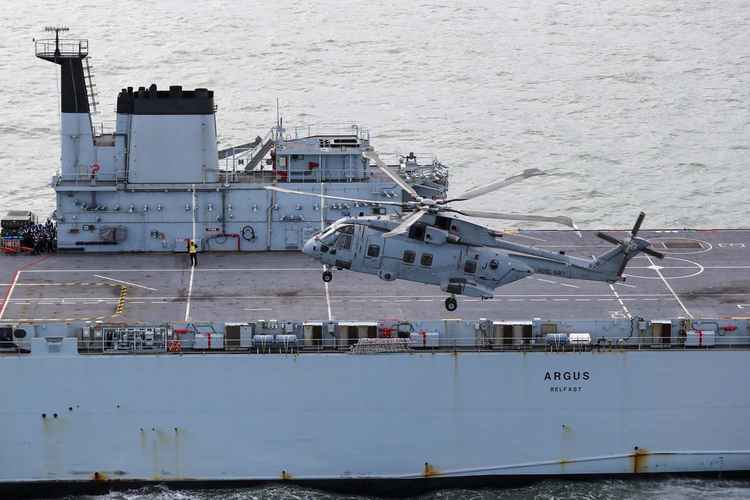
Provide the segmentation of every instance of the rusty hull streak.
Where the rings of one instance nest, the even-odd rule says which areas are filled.
[[[424,464],[423,476],[426,478],[434,477],[442,475],[441,471],[426,461]]]
[[[648,471],[648,458],[650,455],[649,449],[641,448],[637,447],[634,447],[634,451],[631,455],[632,463],[632,469],[634,474],[643,473]]]

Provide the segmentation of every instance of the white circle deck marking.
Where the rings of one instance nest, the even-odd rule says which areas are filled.
[[[682,265],[673,267],[654,264],[639,269],[647,269],[657,273],[661,272],[666,280],[692,278],[704,273],[704,267],[697,262],[682,258],[666,256],[664,260],[671,260],[680,261],[691,265],[687,267]],[[623,276],[641,279],[658,280],[663,279],[658,276],[646,276],[639,274],[624,273]],[[664,272],[665,270],[668,274],[670,270],[675,271],[678,273],[684,273],[671,276],[666,276]]]

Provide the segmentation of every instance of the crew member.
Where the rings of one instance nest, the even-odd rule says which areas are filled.
[[[191,265],[191,266],[196,267],[197,267],[197,246],[193,240],[188,240],[188,249],[190,257]]]

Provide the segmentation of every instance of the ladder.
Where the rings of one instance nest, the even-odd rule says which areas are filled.
[[[92,67],[89,62],[90,57],[85,57],[82,61],[83,63],[85,86],[86,84],[89,107],[91,115],[97,114],[97,106],[98,102],[96,99],[97,95],[94,90],[96,86],[93,81]]]

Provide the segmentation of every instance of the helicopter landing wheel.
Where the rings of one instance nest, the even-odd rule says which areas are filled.
[[[332,281],[333,276],[331,271],[324,271],[322,274],[322,280],[327,283]]]
[[[456,299],[453,297],[449,297],[445,299],[445,306],[447,310],[452,312],[456,310],[458,305]]]

